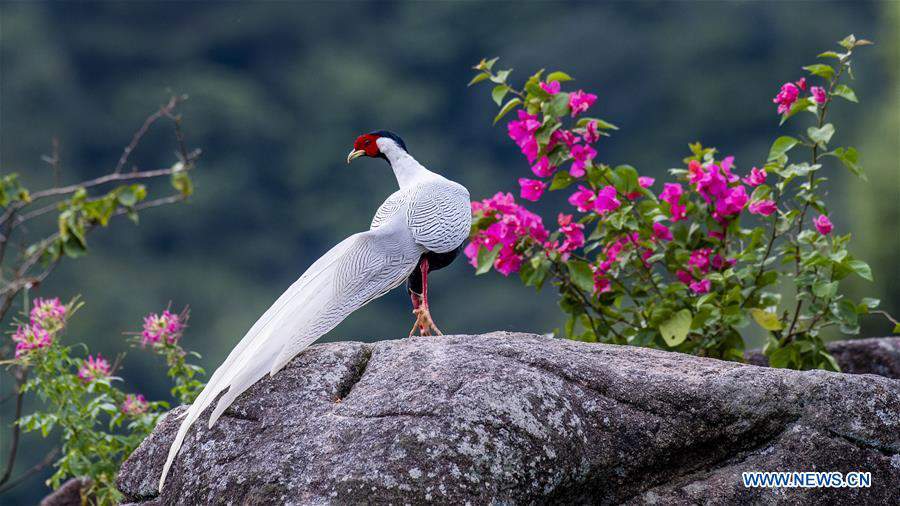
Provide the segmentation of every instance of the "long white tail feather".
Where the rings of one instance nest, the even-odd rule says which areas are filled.
[[[397,252],[383,249],[396,247],[396,242],[373,245],[372,232],[364,232],[345,239],[312,264],[308,270],[277,299],[275,303],[259,318],[212,376],[207,384],[186,412],[168,454],[159,483],[161,493],[167,476],[190,428],[205,409],[209,407],[221,392],[228,390],[219,400],[208,421],[210,428],[238,396],[268,373],[274,374],[313,342],[336,326],[352,312],[403,282],[415,266],[421,251],[414,251],[397,256]]]

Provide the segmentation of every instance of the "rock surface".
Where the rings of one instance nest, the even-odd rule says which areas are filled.
[[[853,374],[875,374],[895,379],[900,379],[900,337],[886,337],[882,338],[855,339],[836,341],[827,344],[826,347],[835,358],[844,373]],[[755,365],[768,366],[768,358],[758,350],[747,352],[746,357],[747,362]]]
[[[168,416],[123,465],[118,483],[127,500],[147,504],[310,504],[387,503],[399,504],[646,503],[900,504],[900,381],[882,377],[771,369],[640,348],[580,343],[525,334],[495,333],[485,335],[414,338],[368,344],[349,342],[315,345],[273,378],[266,378],[241,396],[212,429],[196,423],[186,440],[161,497],[155,491],[164,459],[178,426],[177,416]],[[742,487],[741,471],[870,471],[871,488],[753,489]]]

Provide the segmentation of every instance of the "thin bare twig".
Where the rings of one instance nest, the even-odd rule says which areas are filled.
[[[124,149],[113,172],[115,174],[119,174],[126,164],[131,154],[155,122],[164,117],[171,117],[171,111],[175,108],[182,98],[178,96],[172,96],[167,104],[163,106],[153,114],[147,117],[141,127],[134,134],[131,141]]]

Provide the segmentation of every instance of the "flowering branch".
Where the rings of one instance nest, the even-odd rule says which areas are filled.
[[[839,282],[852,273],[871,280],[870,267],[847,252],[848,236],[834,236],[820,192],[822,157],[833,156],[853,173],[862,176],[855,148],[827,149],[836,128],[826,121],[829,103],[837,96],[856,103],[854,90],[839,81],[849,70],[853,49],[870,43],[850,36],[839,42],[846,52],[824,52],[818,57],[838,59],[838,68],[819,63],[804,67],[813,78],[823,78],[825,87],[807,85],[806,78],[784,84],[774,100],[783,123],[798,113],[811,112],[817,120],[800,139],[784,135],[775,140],[763,165],[739,176],[733,156],[720,156],[716,149],[694,143],[683,168],[669,170],[675,181],[665,183],[658,194],[652,188],[655,182],[628,165],[612,166],[598,162],[598,142],[617,128],[601,118],[585,117],[598,96],[581,90],[564,90],[571,77],[563,72],[538,72],[528,78],[520,91],[507,83],[512,70],[495,70],[497,59],[481,60],[470,84],[494,82],[491,97],[500,108],[494,123],[515,112],[516,117],[507,123],[507,133],[525,157],[534,176],[518,178],[521,200],[539,201],[545,192],[577,187],[567,200],[574,210],[557,214],[557,230],[548,230],[541,219],[505,192],[471,203],[474,217],[470,242],[464,251],[479,275],[493,269],[506,276],[517,272],[523,283],[540,290],[548,279],[559,289],[561,310],[568,315],[565,332],[568,338],[656,347],[733,360],[743,360],[742,330],[752,320],[769,335],[765,351],[774,367],[838,369],[818,332],[836,324],[846,333],[858,332],[857,317],[875,311],[878,302],[867,298],[856,304],[840,293]],[[770,287],[790,278],[798,288],[792,318],[782,306],[781,295]],[[790,163],[788,151],[800,144],[812,147],[811,162]],[[793,272],[783,271],[772,262],[775,252],[794,263]],[[812,230],[806,229],[805,217],[811,207],[819,211]],[[586,226],[597,227],[586,236]]]

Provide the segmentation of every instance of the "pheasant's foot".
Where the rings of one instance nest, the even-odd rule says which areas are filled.
[[[415,323],[411,330],[409,335],[413,336],[418,328],[419,335],[423,336],[438,335],[444,335],[435,324],[432,318],[427,304],[422,304],[412,312],[417,318]]]

